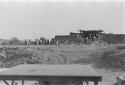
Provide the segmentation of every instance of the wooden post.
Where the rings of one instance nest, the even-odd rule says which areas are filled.
[[[5,80],[2,81],[7,85],[9,85],[9,83]]]
[[[45,81],[45,85],[50,85],[49,81]]]
[[[38,81],[40,85],[46,85],[44,81]]]
[[[89,84],[88,81],[83,81],[83,84],[81,85],[88,85]]]
[[[98,85],[98,81],[94,81],[94,85]]]
[[[85,81],[84,82],[83,80],[82,85],[85,85]]]
[[[15,81],[15,85],[18,85],[17,81],[16,83]]]
[[[11,85],[14,85],[14,80],[12,80]]]
[[[22,85],[24,85],[24,80],[22,80]]]
[[[86,81],[86,85],[90,84],[88,83],[90,82]]]

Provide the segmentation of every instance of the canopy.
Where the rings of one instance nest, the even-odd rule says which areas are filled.
[[[54,65],[40,64],[42,65],[34,64],[22,64],[24,65],[20,65],[6,69],[0,72],[0,77],[1,81],[3,79],[9,80],[14,79],[18,80],[19,79],[33,80],[44,79],[51,79],[49,80],[56,79],[63,79],[67,80],[76,79],[84,80],[97,81],[101,81],[101,77],[102,78],[94,69],[94,68],[89,65],[81,65],[77,64],[61,65]]]

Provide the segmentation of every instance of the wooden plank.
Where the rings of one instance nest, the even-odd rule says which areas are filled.
[[[88,77],[85,76],[83,77],[69,76],[65,77],[67,76],[62,77],[58,76],[23,76],[9,75],[11,76],[5,75],[1,75],[0,78],[0,80],[50,80],[63,81],[72,81],[76,80],[85,81],[102,81],[102,77],[100,76],[101,77],[96,77],[92,76]]]

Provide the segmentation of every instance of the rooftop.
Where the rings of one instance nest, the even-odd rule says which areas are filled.
[[[7,76],[12,75],[23,76],[21,75],[30,76],[96,76],[96,77],[100,76],[94,69],[94,68],[89,65],[81,65],[77,64],[63,65],[48,65],[44,64],[40,65],[36,64],[22,64],[24,65],[20,65],[6,69],[2,71],[0,71],[0,76],[5,75],[9,75]]]
[[[103,30],[78,30],[81,32],[92,32],[96,33],[103,32]]]

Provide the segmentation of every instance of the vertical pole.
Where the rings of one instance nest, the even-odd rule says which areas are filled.
[[[83,81],[83,85],[88,85],[90,83],[87,81]]]
[[[85,85],[85,81],[84,82],[83,80],[82,85]]]
[[[40,85],[45,85],[45,82],[43,81],[38,81]]]
[[[94,81],[94,85],[98,85],[98,81]]]
[[[45,85],[50,85],[49,81],[45,81]]]
[[[98,33],[98,44],[100,47],[100,33]]]
[[[13,79],[11,85],[14,85],[14,81]]]
[[[86,81],[86,85],[90,84],[88,83],[90,82]]]
[[[15,81],[15,85],[18,85],[17,81],[16,83]]]
[[[24,85],[24,80],[22,80],[22,85]]]

